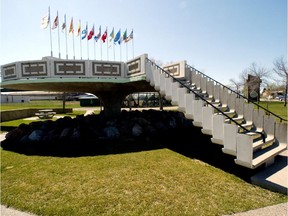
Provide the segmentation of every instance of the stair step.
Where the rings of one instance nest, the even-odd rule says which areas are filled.
[[[260,133],[257,133],[252,131],[250,132],[244,133],[251,136],[253,136],[253,140],[258,139],[262,137]],[[260,132],[260,131],[259,130],[259,132]]]
[[[235,163],[239,165],[244,166],[249,168],[254,169],[264,164],[267,166],[273,163],[276,156],[287,149],[287,145],[285,144],[281,144],[279,145],[273,145],[268,148],[262,150],[255,153],[254,152],[253,158],[251,162],[244,161],[239,159],[234,159]]]
[[[279,144],[281,145],[274,146],[272,145],[269,149],[267,148],[262,151],[264,152],[260,152],[257,154],[255,154],[255,157],[252,162],[253,167],[255,167],[255,168],[265,163],[269,162],[269,160],[273,160],[274,161],[275,156],[276,156],[280,153],[286,149],[287,149],[287,146],[284,144]]]
[[[275,138],[272,136],[268,136],[265,140],[265,141],[264,143],[262,139],[257,140],[254,142],[253,143],[253,151],[255,151],[261,148],[264,148],[262,149],[266,148],[271,145],[275,142]]]
[[[223,112],[226,112],[228,108],[228,106],[227,105],[223,105],[223,107],[220,103],[219,105],[221,106],[216,106],[217,108]],[[217,110],[215,108],[215,113],[217,113],[222,114]]]
[[[243,116],[239,116],[237,117],[233,117],[232,119],[238,123],[242,123],[244,120]],[[227,123],[236,124],[234,122],[227,118],[226,120],[225,118],[225,123]]]
[[[240,125],[248,130],[251,130],[253,127],[253,122],[248,122],[246,123]],[[244,129],[239,126],[238,127],[238,132],[244,132]]]

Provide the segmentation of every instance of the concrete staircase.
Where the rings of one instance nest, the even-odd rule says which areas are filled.
[[[167,100],[171,100],[172,104],[178,106],[178,110],[184,113],[187,118],[192,120],[194,126],[200,127],[203,134],[210,135],[212,142],[223,146],[222,151],[227,154],[235,156],[235,163],[248,168],[254,169],[262,165],[267,166],[273,163],[276,156],[287,149],[287,123],[281,123],[284,119],[257,105],[259,109],[254,109],[255,104],[248,101],[248,99],[211,78],[192,67],[187,65],[185,61],[167,65],[162,68],[147,59],[146,62],[146,81],[164,96]],[[279,118],[280,122],[275,120]],[[267,111],[270,115],[266,115]]]

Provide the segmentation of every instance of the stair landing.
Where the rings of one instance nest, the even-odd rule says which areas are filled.
[[[288,193],[288,166],[287,162],[288,156],[288,150],[285,150],[277,156],[275,158],[275,163],[267,167],[266,168],[255,175],[251,177],[251,180],[252,184],[277,192],[282,193],[287,195]]]

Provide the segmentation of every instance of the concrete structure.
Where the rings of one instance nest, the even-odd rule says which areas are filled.
[[[9,64],[3,65],[1,69],[2,73],[2,87],[21,90],[33,90],[67,92],[89,92],[96,95],[101,101],[104,107],[104,112],[108,115],[116,115],[120,113],[122,101],[128,95],[135,92],[152,91],[156,90],[145,81],[145,64],[147,56],[145,54],[127,62],[100,61],[86,60],[66,60],[54,58],[44,58],[41,60],[16,62]]]
[[[127,95],[137,92],[157,91],[174,105],[178,106],[180,112],[185,113],[186,117],[192,120],[194,125],[202,128],[202,133],[210,135],[212,142],[223,146],[223,153],[235,156],[235,163],[253,169],[263,165],[267,166],[273,163],[276,156],[287,149],[287,124],[277,121],[277,117],[281,121],[287,121],[263,108],[253,109],[259,104],[248,103],[246,98],[190,66],[184,61],[167,65],[161,68],[149,60],[146,53],[127,62],[116,62],[85,60],[66,60],[51,58],[45,58],[40,61],[32,61],[16,62],[2,66],[2,86],[10,89],[70,92],[90,92],[96,95],[101,101],[104,107],[104,114],[111,116],[121,113],[121,103]]]

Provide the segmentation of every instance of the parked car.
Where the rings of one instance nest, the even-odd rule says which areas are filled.
[[[275,98],[278,99],[280,101],[284,101],[285,97],[284,99],[285,96],[284,95],[280,95]],[[286,100],[287,102],[288,95],[286,96]]]

